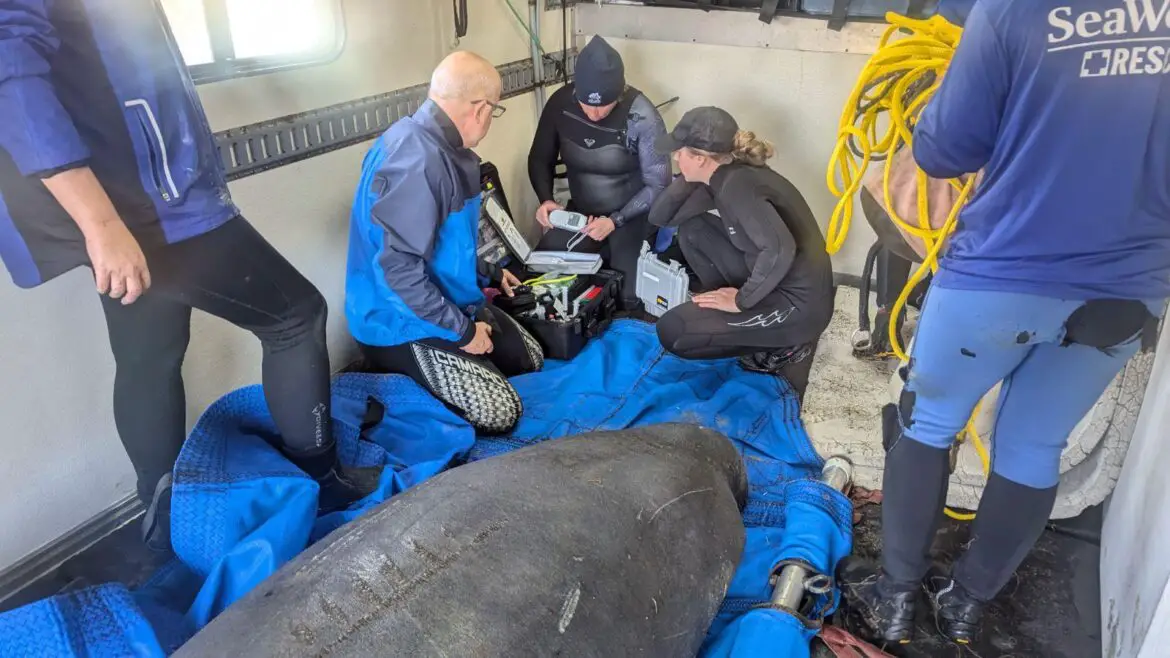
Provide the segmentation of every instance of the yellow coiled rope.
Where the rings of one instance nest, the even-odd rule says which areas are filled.
[[[917,224],[911,224],[896,214],[889,186],[893,156],[901,148],[910,148],[913,138],[912,130],[923,108],[937,89],[954,53],[962,29],[937,15],[923,21],[888,12],[885,19],[891,24],[883,35],[876,51],[867,63],[842,113],[837,140],[827,171],[827,187],[838,199],[827,230],[827,251],[833,255],[843,246],[852,222],[855,199],[870,163],[884,161],[883,189],[884,206],[893,222],[908,234],[921,239],[927,249],[924,261],[913,273],[889,314],[889,337],[894,354],[903,361],[908,359],[898,334],[898,321],[913,290],[929,271],[937,272],[939,255],[946,239],[955,228],[959,212],[969,198],[975,179],[949,181],[960,192],[942,227],[931,228],[927,190],[928,178],[920,169],[917,173]],[[973,424],[979,412],[978,405],[964,428],[982,462],[985,475],[990,475],[990,457]],[[948,517],[971,521],[976,515],[959,513],[947,508]],[[885,114],[888,125],[879,137],[879,123]]]

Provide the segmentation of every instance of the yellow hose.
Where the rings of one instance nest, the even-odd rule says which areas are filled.
[[[960,193],[943,226],[937,229],[931,228],[927,192],[927,175],[919,169],[917,173],[917,225],[911,224],[896,214],[889,186],[893,155],[901,148],[910,148],[913,140],[912,130],[922,110],[937,88],[949,64],[962,32],[961,28],[938,16],[921,21],[890,12],[886,16],[889,26],[862,72],[841,116],[837,141],[830,160],[826,177],[828,188],[838,200],[830,219],[827,234],[827,251],[833,255],[843,246],[852,222],[855,196],[860,190],[867,169],[874,160],[884,160],[883,185],[884,206],[893,222],[908,234],[922,239],[927,255],[909,279],[889,314],[889,335],[893,353],[903,361],[908,359],[898,334],[898,321],[914,288],[929,271],[937,272],[939,255],[973,189],[974,178],[949,181]],[[980,410],[977,405],[958,440],[963,440],[963,434],[970,438],[981,460],[985,476],[990,476],[990,457],[973,423]],[[975,513],[959,513],[947,507],[946,512],[951,518],[968,521],[975,518]],[[886,129],[879,137],[878,124],[884,113],[888,122]]]
[[[522,282],[522,285],[528,286],[541,285],[553,285],[559,283],[570,282],[576,279],[576,275],[559,276],[554,274],[550,278],[550,272]]]

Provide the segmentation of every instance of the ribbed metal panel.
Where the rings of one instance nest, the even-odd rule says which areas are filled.
[[[426,99],[428,84],[421,84],[348,102],[240,127],[216,133],[215,138],[229,180],[234,180],[360,143],[376,137],[394,122],[415,112]],[[532,60],[522,60],[497,67],[503,80],[504,98],[522,95],[536,89]],[[559,53],[549,54],[545,61],[544,80],[550,84],[559,81]],[[568,67],[571,76],[576,55],[575,51],[569,51]]]

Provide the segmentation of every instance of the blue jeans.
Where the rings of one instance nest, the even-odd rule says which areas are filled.
[[[927,296],[911,354],[901,414],[903,436],[935,448],[948,448],[965,425],[976,404],[998,382],[1003,379],[993,433],[992,471],[1011,481],[1039,490],[1058,484],[1060,458],[1069,435],[1140,346],[1140,334],[1106,350],[1075,344],[1062,346],[1066,321],[1084,302],[1015,293],[948,289],[933,285]],[[1163,301],[1145,301],[1154,315],[1160,315]]]

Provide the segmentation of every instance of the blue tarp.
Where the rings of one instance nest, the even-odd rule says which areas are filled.
[[[822,464],[800,422],[795,395],[783,380],[742,371],[733,361],[685,362],[663,352],[650,325],[621,320],[571,362],[549,362],[544,371],[513,379],[525,403],[524,417],[511,436],[477,439],[469,426],[406,377],[346,374],[335,379],[333,394],[335,428],[343,462],[358,466],[386,464],[378,490],[346,512],[315,518],[317,485],[270,446],[276,431],[258,386],[231,392],[209,408],[192,431],[175,468],[172,535],[177,558],[136,593],[114,584],[61,595],[0,615],[0,651],[4,656],[155,657],[171,653],[211,619],[311,543],[370,507],[450,467],[565,435],[666,422],[690,422],[716,429],[734,440],[744,456],[750,482],[745,553],[701,655],[724,657],[806,654],[814,629],[783,613],[758,608],[770,595],[769,576],[778,561],[798,557],[827,574],[851,549],[851,508],[847,499],[817,481]],[[359,426],[371,396],[388,409],[383,421],[359,439]],[[814,607],[826,614],[836,606],[835,595],[823,595]]]

